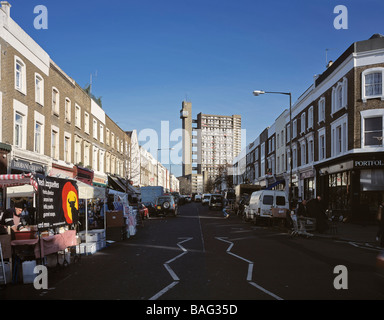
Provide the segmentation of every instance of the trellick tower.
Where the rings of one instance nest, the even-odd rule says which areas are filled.
[[[180,117],[182,120],[182,130],[183,128],[182,137],[182,149],[183,147],[182,156],[182,162],[183,160],[182,168],[182,175],[184,176],[192,174],[192,106],[191,102],[182,101],[182,108],[180,112]]]

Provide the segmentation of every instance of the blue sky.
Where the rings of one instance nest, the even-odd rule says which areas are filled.
[[[367,39],[375,33],[384,34],[384,0],[293,0],[289,1],[227,0],[108,0],[57,1],[37,0],[9,0],[12,6],[11,16],[50,56],[64,71],[83,87],[90,82],[90,75],[93,74],[93,93],[103,101],[103,109],[124,130],[154,129],[160,134],[160,121],[170,121],[170,131],[181,127],[179,113],[183,99],[191,101],[194,116],[199,113],[231,115],[239,113],[242,117],[242,126],[246,131],[247,143],[251,142],[288,107],[288,97],[277,95],[252,96],[252,90],[259,89],[270,91],[292,91],[293,102],[312,84],[314,74],[321,74],[325,69],[327,48],[329,60],[336,60],[353,42]],[[45,5],[48,10],[48,30],[35,30],[33,23],[36,16],[33,12],[36,5]],[[348,30],[335,30],[333,23],[337,15],[333,12],[336,5],[345,5],[348,10]],[[182,174],[180,168],[172,163],[172,171],[177,175]]]

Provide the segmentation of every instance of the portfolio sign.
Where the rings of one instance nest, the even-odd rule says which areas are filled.
[[[354,168],[384,168],[384,160],[378,159],[380,160],[355,160],[354,163]]]
[[[66,225],[70,225],[78,222],[78,217],[79,207],[77,183],[75,181],[37,175],[36,180],[38,184],[37,209],[38,228],[40,229],[58,227]]]

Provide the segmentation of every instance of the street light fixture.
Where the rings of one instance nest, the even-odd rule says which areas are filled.
[[[273,94],[278,94],[289,95],[289,102],[290,122],[290,172],[289,191],[289,202],[290,208],[291,210],[293,196],[292,193],[292,173],[293,169],[292,156],[292,96],[290,92],[275,92],[259,90],[254,90],[253,93],[254,96],[258,96],[262,94],[268,93]]]

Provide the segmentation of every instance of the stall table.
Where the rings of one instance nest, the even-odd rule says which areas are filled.
[[[36,258],[44,257],[44,256],[64,250],[69,247],[77,245],[76,232],[75,230],[68,230],[63,233],[61,233],[51,236],[44,237],[40,238],[40,244],[38,239],[11,240],[12,247],[29,245],[34,246],[34,253]]]

